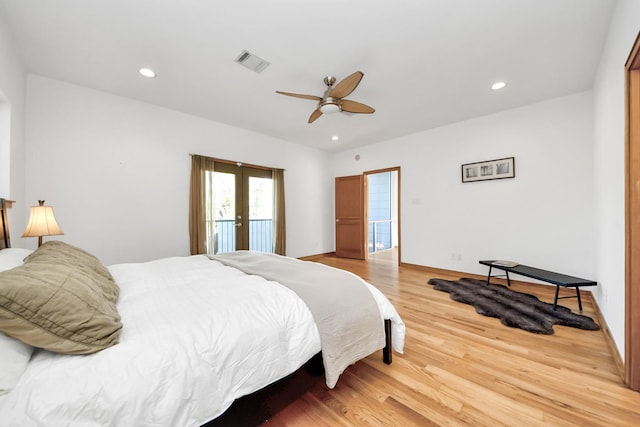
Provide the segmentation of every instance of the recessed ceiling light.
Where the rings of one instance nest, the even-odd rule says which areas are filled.
[[[492,91],[493,90],[499,90],[505,88],[507,85],[507,83],[503,81],[500,81],[495,83],[491,86]]]
[[[156,73],[152,70],[148,68],[141,68],[139,71],[140,74],[145,77],[150,78],[154,78],[156,77]]]
[[[337,141],[339,140],[339,136],[335,135],[331,137],[332,142],[333,141]]]

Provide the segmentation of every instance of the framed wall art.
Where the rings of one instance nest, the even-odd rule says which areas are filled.
[[[462,183],[470,182],[511,178],[515,178],[515,159],[513,157],[499,159],[472,163],[462,165]]]

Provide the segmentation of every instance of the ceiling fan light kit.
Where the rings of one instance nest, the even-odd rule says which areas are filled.
[[[324,114],[333,113],[341,111],[341,108],[338,101],[333,98],[329,98],[320,102],[320,111]]]
[[[324,83],[328,86],[322,97],[318,96],[279,91],[275,92],[287,96],[295,97],[317,101],[318,105],[309,118],[307,123],[312,123],[323,114],[339,112],[345,112],[363,114],[370,114],[376,111],[375,109],[367,105],[354,101],[343,99],[354,91],[364,76],[363,72],[357,71],[336,84],[336,78],[332,76],[325,76]]]

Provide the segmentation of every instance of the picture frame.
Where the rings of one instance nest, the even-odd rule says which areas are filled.
[[[493,180],[511,178],[515,177],[515,157],[507,157],[509,158],[504,158],[486,161],[464,164],[461,166],[462,180],[463,183],[489,180]]]

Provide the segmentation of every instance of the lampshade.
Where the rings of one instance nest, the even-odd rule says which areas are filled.
[[[44,206],[44,200],[39,200],[39,206],[34,206],[30,208],[30,218],[26,229],[22,236],[23,237],[39,237],[39,247],[42,242],[42,236],[57,235],[65,234],[63,232],[57,223],[51,206]]]

